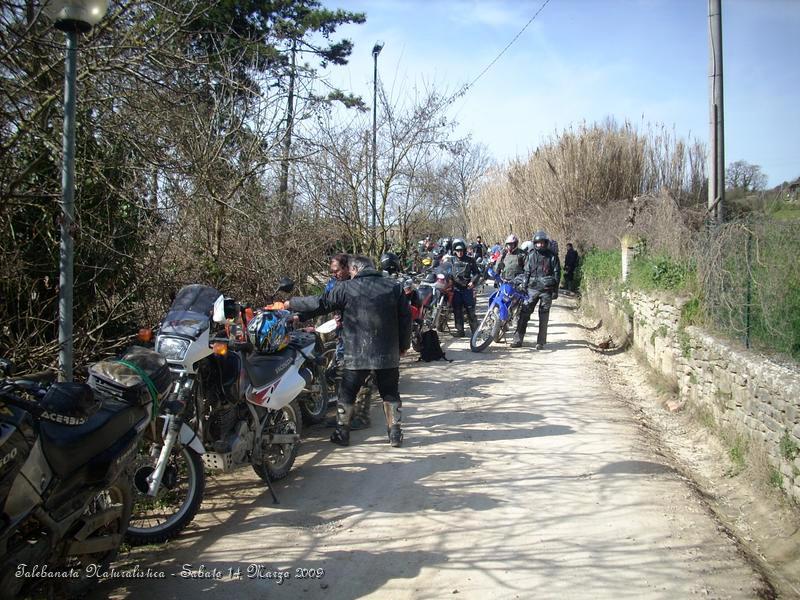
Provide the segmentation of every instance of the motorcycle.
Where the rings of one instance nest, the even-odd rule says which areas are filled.
[[[130,477],[131,459],[157,405],[167,394],[171,380],[165,361],[156,353],[143,348],[133,348],[119,361],[104,361],[91,366],[89,383],[44,383],[30,379],[9,379],[13,368],[8,361],[0,361],[3,377],[0,381],[0,516],[0,598],[11,598],[39,593],[63,594],[69,597],[83,595],[116,557],[127,528],[133,504]]]
[[[248,326],[257,313],[226,298],[212,287],[190,284],[180,290],[160,327],[155,349],[165,357],[177,379],[161,414],[163,426],[145,441],[140,449],[134,483],[136,501],[127,538],[133,545],[166,541],[176,536],[194,517],[202,500],[205,486],[205,469],[228,472],[249,464],[268,485],[288,474],[297,455],[302,427],[302,417],[298,397],[305,392],[327,390],[320,342],[314,334],[292,331],[287,348],[273,354],[257,354],[248,338]],[[264,309],[288,321],[292,316],[275,305]],[[293,290],[293,281],[285,279],[280,282],[279,293]],[[327,410],[327,396],[325,391],[324,405]]]
[[[454,287],[452,275],[450,274],[451,266],[449,262],[443,262],[435,273],[436,280],[431,284],[433,297],[429,308],[423,320],[423,324],[422,331],[433,329],[442,332],[447,330],[452,301]]]
[[[528,298],[526,294],[517,290],[514,280],[503,280],[490,266],[486,272],[488,277],[493,279],[498,285],[498,289],[490,296],[486,313],[470,340],[470,347],[473,352],[480,352],[484,350],[493,342],[498,342],[506,335],[509,324],[513,322],[521,304]]]

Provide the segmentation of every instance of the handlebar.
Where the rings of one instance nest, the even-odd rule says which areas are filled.
[[[18,380],[6,380],[0,381],[0,400],[24,410],[32,414],[37,417],[44,411],[38,403],[21,397],[13,392],[20,391],[39,396],[44,395],[46,388],[38,383],[23,379]]]
[[[210,343],[223,343],[227,345],[228,349],[237,352],[241,351],[246,352],[252,352],[254,349],[252,343],[248,341],[238,341],[223,337],[210,338]]]

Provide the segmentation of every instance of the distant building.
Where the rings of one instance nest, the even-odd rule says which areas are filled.
[[[797,202],[800,197],[800,178],[791,183],[786,187],[786,200],[789,202]]]

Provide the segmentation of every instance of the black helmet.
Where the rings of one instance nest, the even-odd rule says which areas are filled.
[[[533,243],[534,247],[539,248],[538,244],[543,244],[540,248],[547,248],[550,242],[548,237],[545,231],[539,230],[534,234],[533,239]]]
[[[452,251],[455,252],[460,249],[466,251],[467,245],[466,247],[466,242],[462,239],[458,238],[453,241],[452,247]]]
[[[400,261],[398,257],[395,253],[391,252],[387,252],[382,254],[380,260],[380,264],[382,269],[390,274],[394,274],[400,272]]]

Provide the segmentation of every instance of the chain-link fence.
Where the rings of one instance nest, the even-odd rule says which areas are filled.
[[[762,217],[729,223],[700,239],[696,247],[697,268],[706,312],[714,327],[731,337],[741,340],[746,346],[772,350],[800,360],[800,230],[800,221],[783,221]]]

